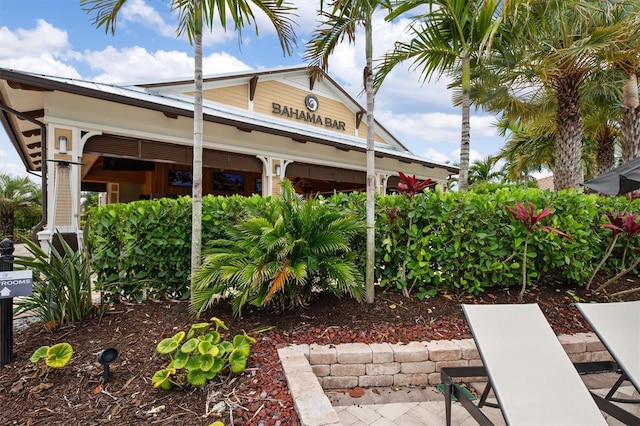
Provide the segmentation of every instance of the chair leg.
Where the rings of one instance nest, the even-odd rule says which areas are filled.
[[[628,380],[626,374],[622,373],[619,378],[604,398],[606,400],[615,402],[626,403],[640,403],[640,399],[632,398],[624,398],[614,397],[615,394],[624,381]]]
[[[452,392],[453,384],[451,383],[444,383],[445,397],[445,406],[446,422],[446,426],[451,426],[451,421],[452,399]]]

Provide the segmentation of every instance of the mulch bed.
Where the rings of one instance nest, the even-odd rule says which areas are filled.
[[[257,338],[246,371],[240,375],[222,377],[200,388],[188,388],[165,391],[152,388],[151,381],[154,372],[164,367],[168,359],[157,354],[155,348],[160,340],[182,330],[186,331],[197,320],[188,315],[188,302],[164,301],[149,301],[139,304],[116,304],[99,316],[75,327],[49,332],[38,322],[14,332],[14,361],[0,370],[0,405],[2,409],[2,425],[89,425],[112,424],[141,425],[208,425],[219,419],[226,425],[271,425],[282,426],[299,424],[277,355],[277,348],[292,344],[334,344],[350,342],[386,342],[390,343],[471,337],[460,307],[460,303],[516,303],[518,289],[493,291],[477,296],[465,294],[443,294],[421,301],[416,298],[406,298],[397,293],[378,290],[374,305],[360,304],[351,299],[322,295],[309,306],[277,315],[261,311],[246,312],[242,318],[234,318],[228,305],[222,304],[202,318],[217,316],[229,326],[229,332],[222,337],[229,339],[243,330]],[[526,296],[526,303],[538,303],[556,333],[567,334],[591,331],[572,303],[578,301],[609,301],[605,296],[558,286],[533,288]],[[38,347],[67,341],[74,347],[74,357],[65,368],[44,373],[28,359]],[[103,367],[95,360],[99,350],[116,347],[120,357],[111,366],[111,379],[102,386]],[[625,279],[609,292],[637,286],[636,279]],[[625,296],[625,300],[638,300],[640,292]]]

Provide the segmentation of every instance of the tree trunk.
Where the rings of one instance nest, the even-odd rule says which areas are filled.
[[[575,188],[583,181],[583,175],[581,165],[582,141],[582,119],[580,113],[580,100],[579,87],[582,81],[582,77],[570,74],[557,77],[553,82],[558,104],[556,117],[557,131],[555,144],[556,154],[554,176],[554,186],[556,190]]]
[[[470,65],[469,58],[463,58],[462,67],[462,117],[461,134],[460,157],[460,167],[458,184],[461,191],[465,191],[468,187],[469,166],[470,146]]]
[[[600,176],[613,168],[615,160],[615,150],[614,148],[615,136],[608,133],[599,136],[597,139],[596,166],[596,176]]]
[[[366,65],[363,76],[366,95],[367,107],[366,117],[367,127],[367,140],[366,163],[367,175],[366,198],[366,262],[365,285],[365,299],[367,303],[373,303],[375,298],[375,288],[374,284],[375,276],[375,200],[376,182],[375,167],[374,112],[374,98],[372,64],[373,49],[372,46],[372,32],[371,15],[365,20],[366,46]]]
[[[14,239],[15,223],[15,212],[11,209],[5,210],[3,209],[0,216],[0,240],[7,238]]]
[[[635,69],[629,73],[629,77],[625,82],[623,88],[623,105],[621,109],[621,122],[622,140],[621,149],[623,162],[629,161],[638,157],[640,146],[640,111],[638,93],[638,82]]]
[[[195,23],[196,27],[195,32],[195,53],[194,57],[195,63],[195,73],[194,80],[195,84],[194,105],[194,129],[193,152],[193,159],[192,218],[192,224],[191,271],[191,283],[193,287],[195,271],[199,268],[201,261],[202,217],[202,155],[203,149],[202,145],[203,137],[203,81],[202,58],[202,12],[200,0],[196,0],[195,8],[196,12]]]

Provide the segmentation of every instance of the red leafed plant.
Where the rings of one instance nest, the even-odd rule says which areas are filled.
[[[414,196],[420,192],[427,187],[437,184],[429,178],[421,182],[417,179],[415,175],[411,176],[408,176],[401,172],[398,172],[400,180],[397,187],[397,191],[402,194],[409,196],[410,198]]]
[[[522,303],[527,283],[527,275],[526,270],[528,242],[530,236],[537,228],[542,229],[546,231],[555,233],[564,238],[571,239],[570,236],[559,230],[550,226],[541,224],[541,220],[551,215],[552,211],[549,207],[545,208],[536,214],[535,211],[534,206],[530,201],[527,208],[521,202],[516,202],[514,209],[506,205],[506,208],[513,216],[521,221],[526,227],[527,233],[525,239],[523,254],[522,273],[522,287],[519,296],[519,302]]]
[[[600,291],[612,282],[616,280],[635,268],[640,262],[640,256],[629,268],[625,268],[625,261],[631,240],[635,236],[640,236],[640,222],[636,213],[632,213],[626,212],[622,213],[618,212],[612,213],[607,211],[606,215],[610,222],[600,225],[603,227],[612,230],[612,238],[608,246],[604,256],[594,271],[586,287],[589,289],[595,277],[605,262],[611,254],[615,246],[620,235],[625,235],[627,238],[627,244],[624,250],[622,261],[623,270],[614,277],[608,280],[597,288],[596,291]],[[632,250],[637,251],[637,247],[631,247]]]

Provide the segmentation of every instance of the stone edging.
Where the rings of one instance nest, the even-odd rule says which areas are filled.
[[[303,426],[312,426],[339,425],[340,421],[323,389],[350,388],[354,387],[413,386],[435,385],[440,383],[440,369],[444,367],[481,365],[479,354],[472,339],[446,341],[412,342],[405,344],[373,343],[375,344],[353,343],[333,345],[294,345],[277,350],[279,355],[297,413]],[[581,333],[573,335],[560,335],[558,338],[572,362],[609,361],[613,359],[594,333]],[[479,381],[478,378],[469,378],[469,381]]]

